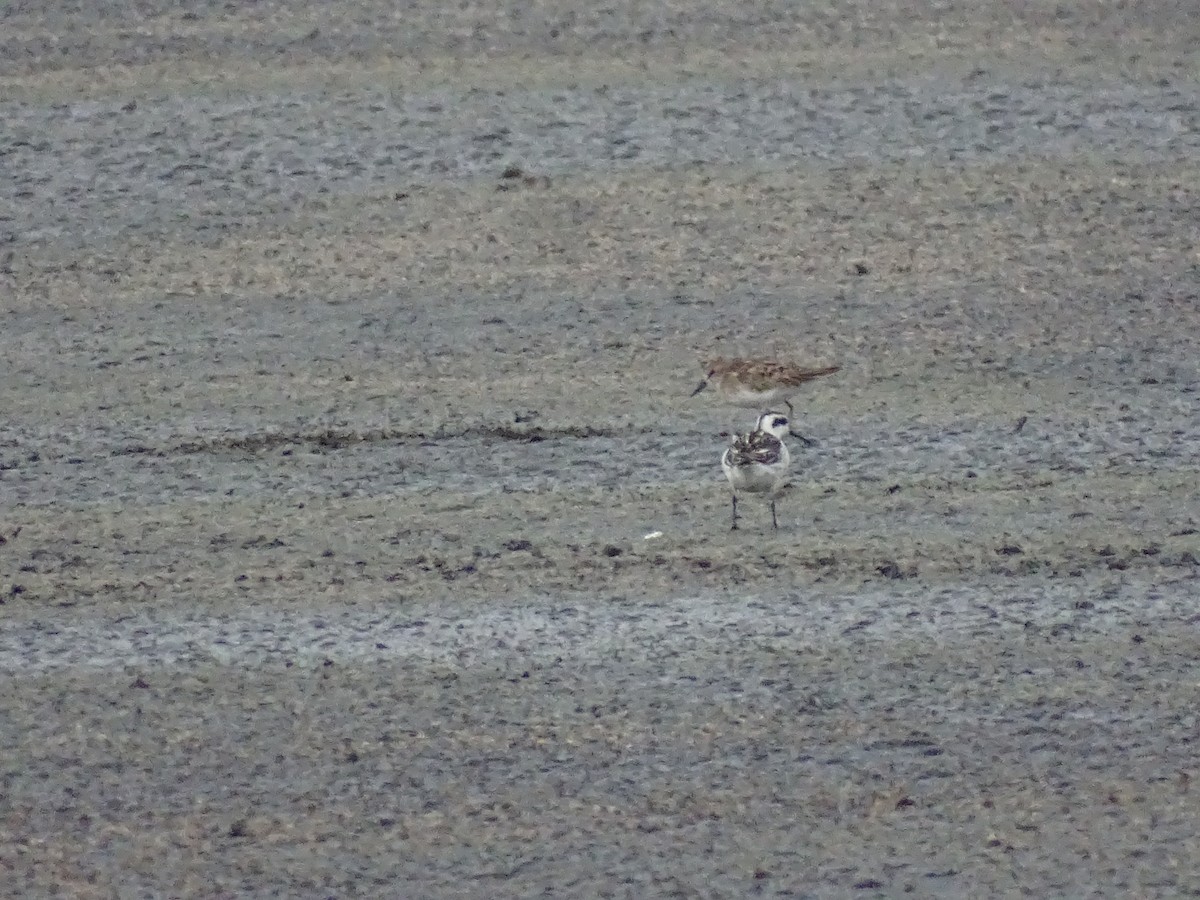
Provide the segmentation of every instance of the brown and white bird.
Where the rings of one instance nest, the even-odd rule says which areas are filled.
[[[768,412],[760,416],[753,431],[736,436],[732,444],[721,457],[721,466],[732,488],[732,530],[738,529],[738,493],[743,492],[766,495],[770,502],[773,528],[778,529],[775,502],[790,463],[790,454],[782,439],[789,433],[789,420],[780,413]]]
[[[705,377],[690,395],[694,397],[710,385],[725,400],[734,405],[762,410],[777,402],[784,402],[791,416],[795,414],[789,399],[806,383],[820,377],[832,374],[840,370],[837,365],[809,368],[774,360],[717,357],[708,363]],[[811,440],[796,432],[791,432],[805,444],[813,444]]]

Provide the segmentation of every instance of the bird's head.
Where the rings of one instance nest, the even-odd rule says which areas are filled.
[[[786,436],[789,432],[789,419],[784,415],[777,412],[768,412],[761,415],[758,420],[757,426],[757,430],[769,433],[780,439]]]

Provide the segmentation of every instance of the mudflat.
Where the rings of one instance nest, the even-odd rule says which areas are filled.
[[[570,4],[142,4],[123,10],[47,2],[0,11],[0,797],[0,892],[19,897],[304,897],[1179,896],[1200,894],[1200,804],[1196,798],[1200,617],[1200,24],[1182,4],[862,3]],[[734,533],[719,454],[755,415],[691,392],[711,355],[759,355],[842,369],[798,393],[792,475],[775,532],[766,506],[747,500]]]

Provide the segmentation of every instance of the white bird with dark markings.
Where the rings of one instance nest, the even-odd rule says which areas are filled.
[[[769,499],[774,529],[778,528],[775,503],[790,463],[790,453],[783,439],[789,432],[789,420],[780,413],[768,412],[760,416],[754,430],[737,436],[721,458],[721,466],[732,488],[732,530],[738,529],[738,493],[765,494]]]

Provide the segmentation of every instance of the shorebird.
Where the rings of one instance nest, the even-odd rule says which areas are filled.
[[[755,359],[718,357],[708,362],[706,375],[690,396],[695,396],[711,385],[722,398],[735,405],[763,410],[771,404],[781,401],[787,406],[789,415],[795,415],[790,399],[806,382],[840,371],[839,365],[809,368],[769,359]],[[812,445],[813,441],[796,432],[791,432],[806,445]]]
[[[790,463],[790,454],[782,439],[789,433],[789,420],[780,413],[768,412],[760,416],[753,431],[736,436],[732,444],[721,457],[721,466],[732,488],[732,530],[738,529],[738,492],[767,494],[771,507],[773,528],[778,529],[775,501]]]

